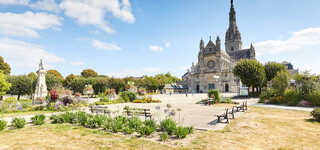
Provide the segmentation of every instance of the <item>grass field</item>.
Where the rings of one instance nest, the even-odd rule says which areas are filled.
[[[218,131],[197,131],[191,136],[183,140],[174,140],[164,144],[156,141],[152,141],[147,138],[139,138],[113,134],[104,132],[100,130],[96,130],[86,129],[81,127],[68,125],[56,125],[48,124],[40,126],[31,126],[17,130],[7,130],[0,132],[0,149],[38,149],[36,150],[45,149],[55,150],[68,149],[80,150],[99,149],[155,149],[153,150],[163,149],[167,150],[172,149],[250,149],[311,149],[318,150],[320,143],[320,123],[309,121],[310,116],[308,112],[294,111],[274,109],[264,108],[250,107],[248,112],[243,115],[239,118],[231,122],[225,129]]]

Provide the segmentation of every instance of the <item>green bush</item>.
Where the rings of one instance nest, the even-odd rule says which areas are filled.
[[[279,93],[277,92],[278,91],[272,88],[268,88],[268,89],[263,90],[260,95],[260,101],[258,102],[263,103],[264,103],[264,100],[269,100],[274,97],[279,96]]]
[[[168,133],[166,132],[162,132],[164,133],[160,134],[160,137],[161,141],[165,142],[166,140],[167,142],[168,137]]]
[[[100,97],[100,102],[110,102],[110,99],[107,97],[102,97],[101,99]]]
[[[220,93],[218,90],[209,90],[208,93],[208,97],[211,98],[212,96],[213,94],[216,101],[220,101],[221,100]]]
[[[90,128],[97,128],[101,127],[104,121],[107,120],[107,117],[102,115],[98,115],[92,116],[93,115],[88,115],[87,121],[85,125],[85,127]]]
[[[157,124],[155,120],[149,119],[151,120],[145,120],[144,124],[147,126],[154,127],[152,128],[157,128]]]
[[[132,92],[126,91],[120,93],[120,97],[126,102],[133,102],[136,98],[136,94]]]
[[[0,131],[4,130],[6,128],[7,124],[7,122],[3,120],[0,120]]]
[[[128,124],[127,124],[129,128],[131,128],[136,130],[140,129],[138,128],[140,127],[144,124],[143,123],[139,118],[135,117],[128,119]]]
[[[62,116],[60,115],[53,115],[51,116],[50,117],[51,123],[56,124],[60,124],[64,123],[64,120]]]
[[[46,116],[42,114],[41,115],[37,115],[31,118],[32,122],[32,124],[37,125],[41,125],[45,123],[45,120]]]
[[[299,104],[299,103],[303,98],[302,93],[300,91],[291,89],[288,89],[284,94],[284,102],[291,106],[295,106]]]
[[[126,126],[123,131],[125,132],[123,133],[129,134],[133,134],[135,131],[135,129],[131,128],[128,126]]]
[[[320,121],[320,108],[318,108],[314,109],[311,113],[312,117],[313,115],[314,120],[318,121],[319,123]]]
[[[155,132],[156,128],[155,128],[151,126],[145,125],[143,126],[138,129],[138,134],[139,132],[140,136],[148,136]]]
[[[14,118],[11,123],[12,126],[16,128],[23,128],[25,126],[26,122],[27,121],[23,118]]]
[[[320,90],[316,90],[318,89],[312,91],[307,95],[307,99],[311,104],[313,106],[320,106]]]
[[[77,117],[76,113],[69,112],[65,112],[67,113],[62,114],[62,117],[64,121],[64,123],[68,123],[75,124],[77,121]]]
[[[186,137],[189,133],[189,128],[184,127],[180,126],[176,128],[175,134],[177,138],[181,139]]]
[[[176,122],[173,120],[169,118],[168,119],[162,120],[160,123],[160,130],[164,132],[166,132],[170,135],[173,135],[176,129]]]

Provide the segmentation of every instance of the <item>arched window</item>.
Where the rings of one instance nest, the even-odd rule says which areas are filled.
[[[231,51],[234,51],[234,47],[231,47]]]

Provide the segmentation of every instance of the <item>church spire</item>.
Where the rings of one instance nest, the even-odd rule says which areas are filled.
[[[204,49],[204,42],[202,38],[201,37],[200,44],[200,50]]]
[[[229,15],[229,26],[227,32],[226,31],[225,44],[226,50],[228,53],[231,52],[242,49],[241,33],[240,32],[238,29],[236,19],[236,12],[234,6],[234,0],[231,0],[231,5]]]

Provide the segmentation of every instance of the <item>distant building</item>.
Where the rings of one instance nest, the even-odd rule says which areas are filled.
[[[294,69],[293,65],[289,62],[285,61],[284,60],[281,64],[285,66],[288,70],[291,75],[293,75],[300,72],[299,71],[298,69]]]
[[[242,49],[242,45],[241,34],[237,26],[236,19],[236,14],[233,3],[233,0],[231,0],[231,6],[229,16],[229,27],[227,30],[225,37],[225,45],[226,51],[222,50],[221,45],[221,41],[219,37],[217,37],[215,43],[210,39],[207,45],[205,46],[204,42],[201,38],[200,45],[200,50],[198,56],[198,60],[197,65],[193,63],[190,69],[187,73],[182,76],[183,83],[188,86],[188,92],[198,93],[207,92],[211,89],[217,89],[222,92],[238,92],[241,85],[239,78],[235,77],[232,71],[236,63],[242,59],[256,59],[255,54],[255,47],[251,44],[250,48],[246,49]]]
[[[182,93],[186,93],[188,91],[188,87],[186,85],[178,84],[166,84],[164,88],[164,93],[167,94],[173,94]]]

